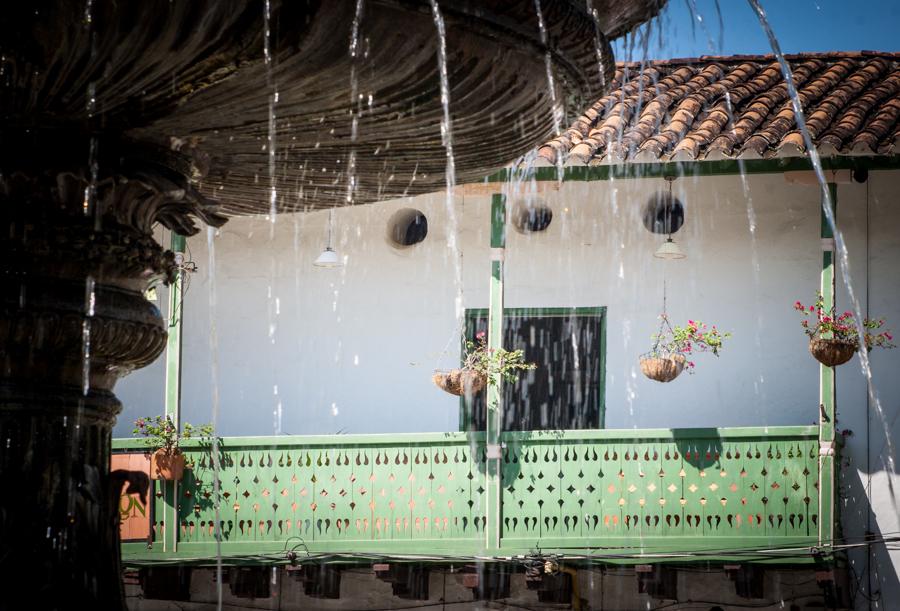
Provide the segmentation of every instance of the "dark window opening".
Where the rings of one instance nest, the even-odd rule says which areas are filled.
[[[605,326],[605,308],[560,308],[556,309],[510,309],[505,311],[503,345],[507,350],[523,349],[526,362],[537,363],[537,369],[522,373],[516,383],[503,383],[503,403],[501,431],[590,429],[603,427],[604,418]],[[485,390],[475,394],[470,406],[463,405],[463,429],[470,430],[485,430]],[[487,330],[488,314],[486,310],[469,310],[466,319],[466,337],[473,340],[478,332]]]

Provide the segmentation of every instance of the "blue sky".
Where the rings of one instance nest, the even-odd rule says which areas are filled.
[[[784,52],[789,53],[859,50],[900,51],[900,0],[760,0]],[[720,29],[715,0],[669,0],[662,17],[662,38],[660,42],[659,22],[655,23],[647,53],[649,59],[663,59],[719,55],[771,53],[771,49],[755,15],[746,0],[719,0],[723,25]],[[614,42],[616,61],[630,59],[624,40]],[[636,44],[631,53],[631,59],[640,60],[644,52]],[[695,6],[702,23],[692,16],[689,6]]]

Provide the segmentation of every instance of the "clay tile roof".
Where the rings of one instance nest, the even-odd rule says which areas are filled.
[[[716,57],[659,61],[637,64],[619,64],[609,93],[594,103],[564,133],[539,148],[539,155],[550,162],[583,163],[611,161],[667,161],[675,158],[702,159],[709,157],[764,157],[804,154],[805,148],[778,63],[772,55]],[[811,135],[823,153],[885,155],[900,153],[900,54],[864,51],[787,55]]]

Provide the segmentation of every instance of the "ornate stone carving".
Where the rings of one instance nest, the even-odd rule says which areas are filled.
[[[110,434],[120,405],[111,391],[120,375],[151,363],[165,348],[166,328],[158,308],[142,296],[149,283],[173,281],[177,270],[174,255],[155,243],[151,234],[157,222],[186,236],[198,232],[194,219],[218,226],[227,220],[216,211],[216,203],[201,194],[194,181],[200,174],[195,155],[117,140],[81,138],[60,133],[25,139],[21,162],[4,151],[0,175],[0,401],[0,549],[0,573],[18,585],[11,596],[32,608],[84,608],[124,609],[119,571],[117,515],[109,475]],[[36,169],[37,152],[52,142],[62,149],[49,154]],[[79,150],[95,152],[91,159],[74,160]]]

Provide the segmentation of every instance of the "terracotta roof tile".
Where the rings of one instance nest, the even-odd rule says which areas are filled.
[[[778,64],[773,56],[732,56],[650,62],[642,67],[638,64],[618,64],[610,92],[598,100],[559,137],[541,146],[538,155],[555,164],[559,158],[582,163],[606,160],[669,160],[675,158],[701,159],[711,155],[763,157],[805,152],[805,145],[796,124],[793,108]],[[810,133],[818,146],[835,153],[894,154],[900,146],[900,54],[863,51],[787,56]]]

